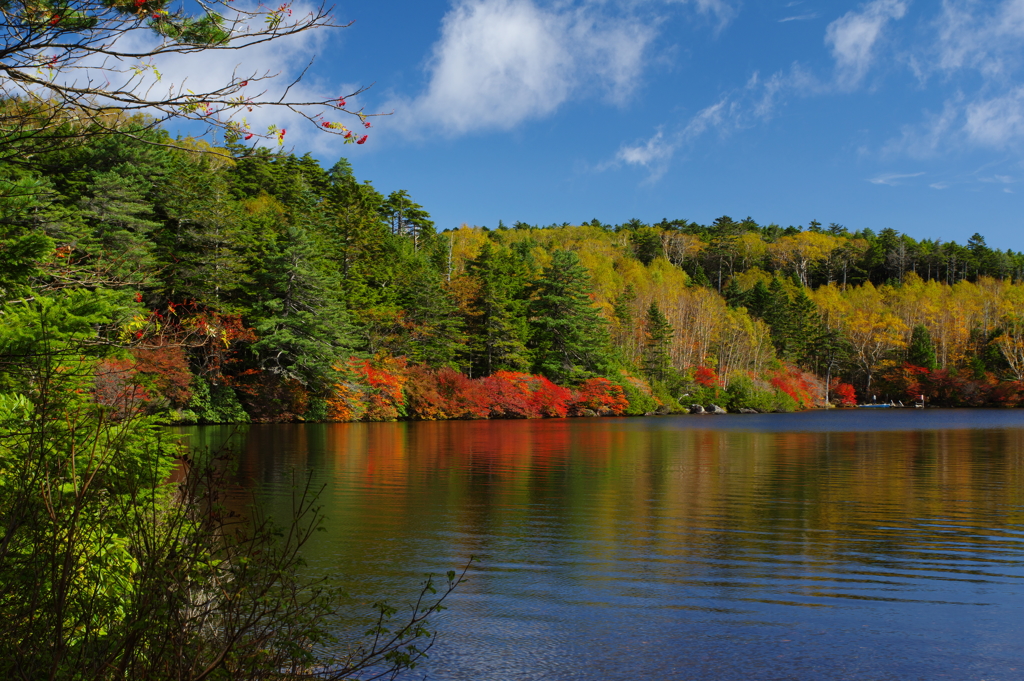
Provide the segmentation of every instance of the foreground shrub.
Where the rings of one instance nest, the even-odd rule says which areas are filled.
[[[572,400],[569,405],[568,414],[574,416],[583,416],[586,409],[601,415],[622,415],[626,413],[630,406],[622,386],[615,383],[606,378],[597,377],[584,380],[573,392]]]

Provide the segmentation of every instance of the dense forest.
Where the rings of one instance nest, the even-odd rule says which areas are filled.
[[[595,219],[579,225],[468,227],[438,232],[427,211],[403,190],[385,194],[356,177],[345,158],[326,169],[311,156],[178,139],[138,122],[125,124],[125,133],[5,161],[0,170],[0,285],[10,326],[18,309],[76,320],[102,357],[93,396],[115,414],[148,412],[174,423],[548,417],[679,412],[693,405],[718,405],[730,410],[781,411],[877,399],[925,399],[933,405],[1016,405],[1024,395],[1024,254],[990,249],[979,233],[961,244],[914,239],[891,229],[850,231],[838,224],[791,227],[721,217],[708,226],[683,220],[607,225]]]

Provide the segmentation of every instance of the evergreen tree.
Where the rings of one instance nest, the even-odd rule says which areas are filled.
[[[667,319],[657,306],[656,302],[652,301],[648,308],[645,319],[645,341],[643,355],[644,372],[653,380],[662,381],[666,380],[671,367],[670,348],[674,331]]]
[[[646,266],[650,264],[654,259],[664,254],[660,231],[651,227],[640,227],[630,232],[630,242],[635,257]]]
[[[782,354],[788,359],[808,369],[814,368],[819,350],[819,345],[825,329],[816,306],[802,287],[789,304],[785,318],[780,330],[785,339],[784,344],[786,350]]]
[[[391,193],[382,206],[382,214],[390,226],[393,235],[411,237],[415,247],[419,247],[420,240],[435,233],[434,224],[428,212],[424,210],[422,206],[412,201],[406,190],[400,190]]]
[[[938,363],[934,345],[927,327],[923,325],[918,325],[913,328],[910,342],[907,353],[907,360],[910,364],[926,368],[930,370],[934,370],[938,368]]]
[[[760,315],[771,328],[775,337],[777,328],[779,333],[783,335],[791,300],[780,279],[775,277],[767,288],[767,294]]]
[[[637,351],[637,336],[634,321],[633,308],[636,298],[636,293],[632,284],[627,284],[622,291],[616,298],[613,304],[613,315],[612,334],[615,347],[620,349],[626,358],[634,358]]]
[[[468,263],[467,273],[476,280],[477,294],[472,306],[473,310],[471,324],[472,334],[469,345],[472,356],[473,375],[489,375],[496,371],[527,371],[531,365],[530,354],[527,347],[528,327],[525,294],[526,283],[521,263],[512,252],[487,242],[476,258]]]
[[[96,283],[111,287],[139,286],[152,280],[154,272],[154,245],[150,237],[153,230],[161,225],[153,219],[153,206],[146,196],[148,187],[138,185],[113,171],[97,175],[89,193],[80,203],[83,218],[89,225],[89,230],[77,246],[86,254],[90,267],[96,274]]]
[[[729,306],[735,308],[747,306],[747,292],[743,291],[735,277],[730,279],[729,283],[724,290],[722,294]]]
[[[398,283],[397,305],[401,313],[401,332],[398,341],[392,349],[392,355],[408,357],[412,361],[435,367],[463,368],[462,356],[467,339],[457,307],[445,285],[443,275],[433,267],[426,257],[408,258],[404,276]]]
[[[684,271],[686,271],[690,278],[692,285],[703,287],[709,287],[711,283],[703,267],[698,262],[694,260],[691,265],[687,266]]]
[[[208,156],[193,159],[182,154],[169,166],[158,209],[164,216],[164,225],[156,233],[158,267],[165,297],[172,301],[192,300],[206,307],[219,308],[232,303],[240,286],[250,281],[245,266],[246,236],[243,232],[237,204],[231,200],[226,174],[212,165]]]
[[[759,280],[744,296],[747,309],[751,315],[764,319],[771,306],[773,294],[763,280]]]
[[[348,352],[351,344],[351,331],[337,281],[327,273],[308,234],[300,228],[288,226],[259,245],[256,262],[252,264],[253,282],[250,289],[252,326],[258,339],[250,346],[261,369],[318,389],[323,387],[334,364]]]
[[[607,365],[608,339],[606,324],[590,299],[590,276],[574,251],[559,250],[554,253],[551,264],[545,269],[536,285],[536,296],[531,307],[532,317],[532,333],[531,344],[534,351],[534,370],[557,382],[574,382],[600,372]]]

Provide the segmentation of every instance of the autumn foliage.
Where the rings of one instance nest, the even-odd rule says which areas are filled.
[[[629,407],[622,388],[606,378],[590,378],[573,389],[557,385],[545,377],[520,372],[500,371],[486,377],[473,379],[450,368],[435,369],[422,365],[412,365],[403,360],[380,358],[372,361],[352,360],[338,372],[347,379],[335,383],[327,400],[327,419],[333,421],[384,421],[404,417],[412,420],[554,418],[591,414],[620,415]]]
[[[822,382],[816,377],[793,366],[785,365],[771,374],[770,383],[773,387],[792,398],[798,409],[808,409],[813,408],[820,403],[824,392]]]
[[[857,405],[857,400],[855,388],[851,384],[842,382],[839,378],[834,378],[830,384],[830,394],[833,405],[843,407],[853,407]]]

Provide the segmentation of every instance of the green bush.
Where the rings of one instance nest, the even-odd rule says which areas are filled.
[[[670,388],[665,383],[658,381],[652,381],[651,386],[654,396],[665,406],[667,406],[672,413],[680,413],[684,410],[682,405],[673,396]]]
[[[325,398],[316,396],[309,399],[307,409],[303,417],[306,422],[315,422],[319,423],[328,421],[328,405]]]
[[[211,386],[208,382],[201,378],[196,378],[193,388],[193,393],[188,406],[198,422],[204,424],[235,423],[249,423],[250,419],[231,387],[221,384]]]
[[[798,405],[794,399],[786,393],[771,386],[761,385],[746,374],[739,374],[732,377],[728,386],[724,392],[724,406],[731,411],[736,411],[742,408],[753,409],[759,412],[795,411]]]
[[[621,386],[628,401],[629,405],[626,411],[626,415],[634,416],[643,415],[649,412],[655,411],[660,405],[657,399],[652,395],[645,392],[632,383],[631,381],[618,379],[617,384]]]

